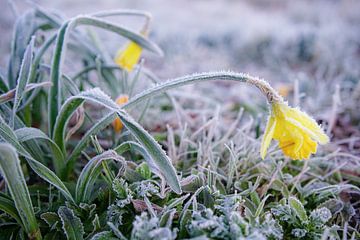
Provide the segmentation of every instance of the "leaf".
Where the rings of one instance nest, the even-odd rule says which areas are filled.
[[[139,173],[144,179],[151,179],[151,172],[149,167],[147,163],[145,162],[142,163],[138,166],[137,167],[135,171]]]
[[[18,78],[16,87],[14,103],[13,108],[13,114],[10,121],[11,121],[11,126],[15,125],[14,124],[14,120],[16,113],[24,94],[26,87],[27,86],[30,74],[30,70],[32,62],[33,49],[34,45],[34,38],[33,36],[30,42],[25,51],[24,55],[20,69],[19,77]]]
[[[132,141],[129,141],[125,142],[116,147],[114,150],[115,151],[120,155],[127,151],[135,151],[139,153],[144,159],[152,171],[160,177],[163,177],[162,173],[160,171],[144,147],[137,143]]]
[[[40,217],[41,217],[42,221],[43,220],[48,224],[51,229],[55,229],[59,230],[61,221],[60,217],[56,213],[52,212],[44,212],[46,213],[42,213]]]
[[[296,198],[294,197],[290,197],[288,201],[290,206],[294,211],[297,217],[303,222],[307,222],[308,220],[308,218],[304,207],[300,201]]]
[[[39,176],[49,183],[55,186],[64,195],[67,200],[74,202],[74,200],[71,195],[69,191],[61,180],[57,177],[55,173],[39,162],[34,159],[19,142],[14,131],[5,123],[0,115],[0,136],[7,142],[13,146],[20,155],[24,156],[32,170],[36,172]]]
[[[61,89],[62,85],[61,81],[62,71],[62,67],[66,54],[66,48],[69,32],[73,29],[80,25],[89,25],[101,28],[107,30],[111,31],[127,38],[132,41],[149,50],[162,55],[162,51],[159,47],[142,36],[127,29],[113,24],[98,18],[86,16],[79,16],[65,22],[58,31],[55,48],[54,54],[52,62],[51,73],[51,81],[53,85],[50,91],[49,98],[49,130],[52,135],[55,122],[62,103],[61,94]]]
[[[118,240],[118,238],[114,237],[115,236],[111,233],[113,232],[107,231],[102,231],[104,232],[100,232],[94,235],[91,239],[92,240]]]
[[[80,219],[76,216],[75,216],[73,211],[67,207],[63,206],[62,206],[58,208],[58,213],[62,221],[62,226],[66,236],[68,240],[82,240],[83,238],[84,232],[84,228],[82,223]]]
[[[254,216],[256,218],[260,216],[260,215],[263,211],[265,204],[266,200],[272,195],[268,195],[264,197],[257,208],[255,213]]]
[[[56,121],[54,134],[53,138],[56,143],[65,151],[64,137],[65,133],[66,124],[74,111],[86,100],[94,102],[116,112],[124,125],[141,144],[152,159],[155,165],[166,180],[173,191],[179,194],[181,193],[180,183],[179,182],[174,168],[171,163],[171,161],[161,147],[148,132],[147,132],[124,111],[120,109],[118,105],[99,89],[98,88],[83,92],[75,96],[71,97],[64,103]]]
[[[13,89],[6,92],[1,95],[0,96],[0,104],[2,104],[8,101],[9,101],[15,97],[15,95],[16,89]],[[24,91],[24,93],[26,93],[32,90],[37,89],[41,87],[51,86],[51,83],[49,82],[44,82],[40,83],[36,83],[28,84]]]
[[[34,11],[30,10],[17,19],[15,25],[15,29],[13,33],[13,38],[12,38],[10,58],[8,70],[8,78],[9,88],[15,88],[16,84],[16,80],[18,77],[18,72],[20,68],[21,62],[23,58],[25,50],[30,40],[32,35],[33,35],[37,28],[35,19]]]
[[[117,161],[122,162],[124,161],[122,157],[116,154],[116,152],[109,150],[91,159],[85,166],[81,172],[81,173],[78,179],[76,187],[76,201],[80,203],[81,202],[88,202],[90,195],[92,192],[92,188],[93,184],[97,178],[98,174],[99,175],[102,168],[101,163],[103,161],[112,159]]]
[[[116,113],[114,112],[110,112],[110,113],[106,115],[97,122],[88,130],[77,144],[71,153],[68,159],[69,164],[72,164],[85,148],[91,139],[91,136],[96,134],[100,131],[108,126],[116,117]]]
[[[9,89],[7,85],[7,83],[4,76],[3,76],[1,72],[0,73],[0,93],[4,93],[8,91]]]
[[[1,192],[0,193],[0,210],[6,213],[12,217],[21,225],[22,225],[22,222],[16,208],[14,201],[8,196]]]
[[[25,180],[16,151],[10,144],[4,143],[0,143],[0,169],[4,178],[7,183],[10,192],[15,204],[17,210],[21,219],[26,232],[30,238],[37,239],[41,239],[41,235],[35,215],[27,186]]]
[[[344,207],[344,203],[340,200],[336,199],[330,199],[322,203],[318,206],[318,208],[325,207],[331,211],[331,213],[333,216],[340,212],[343,208]]]
[[[44,164],[46,162],[41,149],[37,142],[33,140],[29,140],[28,142],[24,143],[23,144],[24,147],[33,158],[39,161]],[[0,116],[3,117],[3,120],[0,120],[5,122],[5,119],[10,119],[13,110],[6,105],[0,105]],[[18,116],[15,116],[14,123],[14,129],[22,128],[26,126]]]
[[[60,149],[53,140],[52,140],[44,133],[40,130],[35,128],[30,128],[24,127],[26,128],[21,128],[16,130],[15,133],[19,142],[23,142],[28,141],[34,139],[43,139],[49,142],[50,143],[52,152],[54,157],[54,161],[53,161],[56,172],[60,173],[64,167],[65,163],[63,154]]]
[[[171,209],[166,211],[162,214],[162,215],[159,222],[159,226],[162,227],[166,227],[171,228],[171,227],[176,211],[175,209]]]

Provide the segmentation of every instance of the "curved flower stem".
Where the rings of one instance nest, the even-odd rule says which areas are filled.
[[[209,81],[213,80],[224,81],[236,81],[246,83],[252,85],[256,87],[266,96],[269,103],[278,102],[282,102],[283,98],[272,88],[268,82],[262,79],[248,75],[249,74],[231,72],[222,71],[218,72],[212,72],[189,75],[173,79],[163,82],[136,95],[131,99],[130,99],[128,103],[121,106],[126,109],[132,107],[138,103],[161,93],[174,88],[195,83]]]

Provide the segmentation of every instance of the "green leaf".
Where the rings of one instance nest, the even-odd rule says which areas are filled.
[[[151,172],[149,167],[147,163],[145,162],[142,163],[138,166],[137,167],[135,171],[139,173],[144,179],[151,179]]]
[[[56,172],[60,173],[65,166],[65,163],[63,153],[53,140],[52,140],[44,133],[40,130],[35,128],[30,128],[24,127],[26,128],[21,128],[16,130],[15,133],[19,142],[23,142],[28,141],[34,139],[43,139],[49,142],[51,147],[52,152],[54,157],[53,163],[56,170]]]
[[[38,26],[36,24],[34,12],[33,10],[30,10],[17,19],[15,25],[15,29],[13,33],[11,48],[10,58],[8,70],[8,78],[9,88],[11,89],[16,87],[16,79],[18,78],[18,74],[25,50],[32,36],[36,30]]]
[[[4,76],[3,76],[1,72],[0,73],[0,93],[4,93],[8,91],[9,89],[6,81]]]
[[[117,113],[123,124],[140,143],[152,159],[155,165],[168,183],[174,192],[181,193],[180,183],[179,182],[174,168],[171,163],[171,161],[161,147],[148,132],[147,132],[134,120],[124,111],[120,109],[118,105],[99,89],[93,89],[81,93],[68,99],[63,105],[55,124],[54,140],[65,152],[64,140],[66,124],[69,120],[69,118],[76,109],[78,107],[86,100],[97,103]]]
[[[31,168],[42,178],[49,183],[55,186],[64,195],[67,200],[74,202],[74,200],[71,195],[69,191],[61,180],[57,177],[55,173],[39,162],[32,157],[20,143],[17,138],[15,133],[4,121],[0,115],[0,136],[7,142],[13,146],[20,155],[24,156],[28,163]]]
[[[30,238],[35,239],[41,239],[41,235],[36,218],[34,212],[28,189],[26,185],[25,179],[21,168],[19,159],[15,149],[9,144],[0,143],[0,169],[6,181],[17,210],[21,219],[26,232]]]
[[[268,195],[264,197],[258,206],[254,215],[255,218],[259,217],[260,215],[263,211],[265,204],[266,200],[272,195]]]
[[[100,232],[94,235],[91,239],[92,240],[118,240],[118,238],[114,237],[115,236],[111,233],[113,232],[107,231],[102,231],[104,232]]]
[[[296,197],[290,197],[288,201],[290,206],[294,211],[297,217],[303,222],[307,222],[308,220],[307,214],[303,205]]]
[[[92,188],[94,183],[102,168],[101,162],[107,160],[113,160],[121,162],[125,162],[121,156],[117,155],[115,151],[110,150],[102,153],[103,154],[98,155],[90,160],[85,166],[82,171],[78,179],[76,187],[76,200],[78,203],[83,202],[88,202],[93,189]]]
[[[174,217],[176,212],[176,209],[170,209],[166,211],[162,214],[162,215],[160,219],[159,226],[162,227],[166,227],[171,228],[171,227],[173,220]]]
[[[68,240],[82,240],[83,238],[84,232],[84,228],[82,223],[79,217],[75,216],[73,210],[69,209],[68,207],[62,206],[58,208],[58,213],[62,221],[62,226],[66,236]]]
[[[16,208],[14,201],[8,196],[1,192],[0,193],[0,210],[6,213],[12,217],[21,225],[22,225],[22,222]]]
[[[41,217],[42,221],[43,220],[48,224],[51,229],[55,229],[60,230],[59,227],[60,229],[61,220],[57,213],[51,212],[44,212],[46,213],[42,213],[40,217]]]
[[[16,87],[14,103],[13,108],[13,114],[11,118],[11,126],[15,125],[14,124],[14,120],[16,113],[21,101],[24,96],[25,90],[28,83],[30,70],[32,62],[33,51],[34,43],[34,38],[32,38],[30,42],[25,51],[24,55],[20,69],[19,77],[18,78]]]

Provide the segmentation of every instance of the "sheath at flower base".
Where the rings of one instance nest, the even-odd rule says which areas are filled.
[[[122,132],[121,131],[123,128],[123,124],[118,116],[112,123],[113,128],[116,133]],[[120,96],[116,99],[116,103],[120,106],[128,102],[129,97],[126,95],[122,95]]]
[[[294,160],[308,159],[310,155],[316,153],[317,149],[317,144],[325,144],[329,142],[329,138],[324,132],[322,128],[318,125],[316,121],[304,112],[297,108],[290,107],[283,101],[271,103],[271,111],[261,145],[261,156],[264,160],[268,148],[272,139],[277,140],[284,154]]]

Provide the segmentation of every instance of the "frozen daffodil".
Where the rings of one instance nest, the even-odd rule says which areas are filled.
[[[316,153],[317,148],[317,144],[325,144],[329,142],[329,138],[315,120],[307,114],[299,109],[290,107],[276,91],[271,87],[269,83],[262,79],[249,77],[246,82],[255,86],[260,89],[262,93],[266,96],[270,105],[271,109],[264,135],[262,140],[260,152],[263,159],[265,158],[267,150],[270,144],[272,139],[277,140],[284,154],[294,160],[308,159],[310,155]]]
[[[317,143],[321,144],[325,144],[329,142],[329,139],[317,122],[307,114],[299,109],[290,107],[282,100],[271,102],[271,111],[261,145],[261,157],[264,159],[268,148],[272,139],[274,139],[278,141],[280,147],[285,155],[295,160],[308,159],[310,155],[316,153],[317,147]]]
[[[114,129],[115,132],[117,133],[121,132],[121,131],[123,128],[123,124],[118,116],[113,122],[112,125]],[[128,102],[129,97],[126,95],[122,95],[120,96],[116,99],[116,103],[120,106]]]

